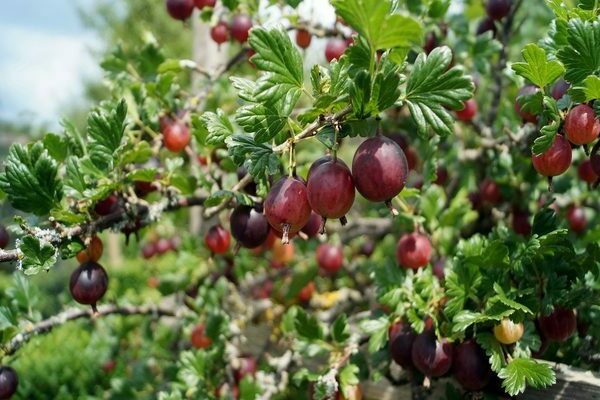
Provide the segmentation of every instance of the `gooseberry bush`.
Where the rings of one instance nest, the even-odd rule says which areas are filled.
[[[96,382],[116,396],[173,399],[362,399],[361,383],[385,379],[392,385],[410,385],[414,398],[424,398],[441,379],[449,399],[517,396],[529,387],[543,389],[556,383],[551,361],[587,368],[597,367],[600,285],[600,238],[597,193],[600,171],[600,38],[599,3],[587,1],[493,0],[455,4],[449,1],[331,0],[338,20],[327,27],[301,15],[302,1],[206,0],[165,0],[165,18],[208,25],[211,39],[232,58],[212,72],[196,61],[168,58],[152,38],[139,48],[117,47],[102,63],[111,97],[90,111],[84,132],[65,121],[62,133],[49,133],[28,145],[14,144],[3,162],[0,184],[3,201],[14,210],[14,218],[0,229],[0,260],[15,265],[14,287],[6,291],[0,311],[0,398],[41,396],[22,364],[34,354],[25,343],[75,319],[94,318],[87,326],[93,336],[100,320],[142,316],[145,341],[159,343],[161,363],[152,362],[151,388],[122,385],[133,372],[121,365],[117,341],[102,370],[119,377],[121,384]],[[73,301],[64,298],[64,311],[50,317],[36,309],[30,276],[74,267],[67,285]],[[118,263],[103,253],[108,231],[123,237],[128,246],[126,261]],[[142,289],[126,271],[135,258],[142,258],[145,272],[152,271]],[[311,66],[304,57],[317,48],[321,62]],[[98,335],[111,336],[110,323]],[[265,16],[279,14],[275,23]],[[70,342],[60,344],[68,354]]]

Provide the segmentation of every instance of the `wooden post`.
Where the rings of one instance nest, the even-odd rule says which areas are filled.
[[[193,32],[192,49],[193,60],[200,66],[208,71],[213,71],[219,66],[227,62],[227,56],[229,48],[228,43],[224,43],[220,47],[210,38],[210,24],[203,22],[199,17],[197,10],[192,18],[192,28]],[[203,229],[202,207],[191,207],[189,210],[190,216],[189,231],[193,234],[199,234]],[[195,93],[202,87],[202,83],[206,78],[202,76],[194,75],[192,82],[192,88]],[[220,12],[217,5],[216,13]]]

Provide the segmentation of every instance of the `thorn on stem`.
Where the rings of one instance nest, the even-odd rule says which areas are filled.
[[[342,216],[339,220],[342,226],[345,226],[346,225],[348,221],[346,217],[347,216]]]

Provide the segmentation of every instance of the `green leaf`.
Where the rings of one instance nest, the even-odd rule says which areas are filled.
[[[539,363],[533,359],[523,358],[515,358],[505,367],[499,372],[499,376],[503,381],[502,386],[510,396],[515,396],[525,391],[527,385],[537,388],[544,388],[552,385],[556,383],[556,379],[554,371],[546,364]]]
[[[151,158],[153,151],[149,142],[145,141],[141,141],[130,148],[128,148],[121,154],[120,161],[120,165],[135,164],[142,164],[147,162]]]
[[[537,213],[535,215],[533,220],[532,233],[539,235],[544,235],[555,230],[558,226],[558,222],[556,212],[551,208],[545,205],[545,207]]]
[[[482,313],[470,311],[471,310],[463,310],[456,314],[452,320],[453,324],[452,330],[454,334],[455,333],[463,332],[470,326],[477,323],[486,321],[487,319]]]
[[[208,132],[205,142],[210,145],[223,145],[226,138],[232,135],[234,131],[233,126],[229,120],[228,116],[221,109],[217,109],[217,113],[207,112],[202,115],[201,119]]]
[[[212,194],[205,200],[204,205],[206,207],[211,207],[219,205],[226,201],[228,201],[232,199],[234,195],[234,193],[230,191],[226,190],[220,190]]]
[[[235,163],[240,166],[245,165],[251,175],[255,177],[275,174],[279,171],[280,165],[279,159],[273,152],[271,147],[265,144],[256,143],[252,138],[244,135],[233,135],[226,140],[226,143]]]
[[[413,70],[408,79],[405,98],[413,119],[417,125],[418,130],[421,135],[426,135],[428,125],[437,133],[441,135],[448,135],[452,133],[454,120],[447,109],[462,109],[464,101],[472,97],[474,85],[470,77],[464,75],[462,67],[454,67],[448,70],[453,55],[447,46],[435,48],[427,57],[424,53],[419,54],[415,62]]]
[[[31,235],[27,235],[21,239],[22,241],[20,249],[23,254],[23,258],[21,260],[21,267],[26,275],[31,275],[36,274],[42,270],[48,271],[57,261],[57,250],[50,244],[46,243],[42,244],[39,239]]]
[[[57,161],[63,162],[67,156],[69,151],[68,142],[67,138],[51,133],[47,133],[49,134],[44,135],[43,142],[44,146],[48,152],[51,157]]]
[[[350,336],[348,323],[347,322],[347,318],[345,314],[340,314],[336,319],[332,327],[331,334],[332,338],[336,343],[340,344],[344,344],[348,340]]]
[[[120,148],[125,130],[125,119],[127,115],[127,104],[123,98],[113,110],[98,109],[90,113],[88,120],[89,152],[92,162],[99,168],[105,171],[113,167],[116,150]]]
[[[364,332],[370,336],[368,346],[368,350],[370,353],[374,353],[380,349],[384,345],[388,338],[388,331],[390,322],[387,316],[382,316],[376,319],[370,319],[362,322],[361,327],[364,331]]]
[[[49,155],[43,144],[39,142],[31,146],[27,147],[20,144],[15,144],[10,147],[9,153],[5,161],[5,169],[0,175],[0,188],[7,196],[12,206],[20,210],[38,215],[48,214],[52,208],[57,207],[63,197],[63,187],[58,174],[57,164]]]
[[[14,313],[9,307],[2,305],[4,306],[0,306],[0,344],[3,344],[7,342],[18,333],[18,322],[15,311]]]
[[[252,30],[249,39],[249,43],[256,53],[252,58],[252,62],[260,70],[264,72],[259,78],[256,83],[255,97],[258,102],[268,102],[272,104],[284,98],[295,99],[294,103],[299,98],[303,85],[304,78],[302,58],[298,49],[292,43],[287,33],[281,29],[268,29],[257,27]]]
[[[350,395],[351,395],[350,390],[354,387],[359,384],[359,378],[358,376],[360,371],[358,366],[353,364],[346,364],[340,372],[338,376],[340,385],[342,392],[346,398],[351,398]]]
[[[562,62],[566,69],[565,80],[576,86],[583,82],[589,75],[597,75],[600,69],[600,21],[591,22],[578,19],[573,19],[569,21],[567,31],[567,39],[568,45],[561,48],[557,54],[558,59]]]
[[[243,378],[240,383],[239,388],[240,396],[240,400],[253,400],[257,399],[262,392],[261,386],[249,375]]]
[[[457,262],[448,274],[446,278],[446,288],[449,299],[445,307],[446,312],[450,317],[461,311],[469,298],[476,297],[477,289],[481,283],[482,277],[479,267],[465,262]]]
[[[323,328],[315,316],[308,314],[304,309],[298,309],[295,320],[294,325],[295,329],[299,336],[309,341],[318,340],[322,340],[324,336]]]
[[[523,311],[525,314],[529,314],[533,315],[533,312],[529,308],[524,305],[517,302],[507,297],[507,296],[502,288],[498,283],[494,283],[493,288],[497,295],[491,298],[490,301],[494,299],[515,310]]]
[[[288,116],[279,112],[275,106],[269,105],[265,105],[258,103],[253,103],[239,108],[236,113],[236,121],[246,132],[254,134],[254,140],[258,143],[263,143],[271,140],[283,130],[286,126]]]
[[[391,0],[334,0],[332,3],[336,9],[336,13],[342,17],[346,22],[351,27],[368,41],[370,46],[373,50],[403,47],[420,46],[422,38],[422,29],[420,24],[414,18],[397,14],[391,14]]]
[[[544,50],[535,44],[531,43],[524,47],[522,54],[525,62],[517,62],[512,64],[512,68],[516,73],[535,84],[542,89],[552,83],[562,75],[565,71],[564,67],[559,61],[555,60],[549,61]]]
[[[543,96],[543,105],[544,109],[543,113],[546,121],[548,121],[546,125],[541,128],[540,132],[542,135],[535,139],[532,149],[534,154],[541,154],[549,149],[554,141],[561,122],[561,118],[557,103],[555,99],[549,96]]]
[[[589,102],[596,99],[600,99],[600,77],[591,75],[584,79],[583,84],[583,89],[585,96],[585,102]]]
[[[476,340],[479,345],[485,350],[487,356],[489,357],[490,365],[493,371],[499,372],[505,364],[504,358],[504,354],[502,346],[496,339],[492,333],[488,332],[481,332],[476,335]]]

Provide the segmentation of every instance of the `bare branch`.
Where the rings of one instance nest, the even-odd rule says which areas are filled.
[[[163,317],[167,316],[172,317],[176,316],[178,310],[154,305],[130,306],[107,305],[99,307],[98,311],[95,315],[90,308],[77,308],[69,309],[46,319],[28,327],[22,332],[13,337],[7,345],[2,348],[5,355],[12,355],[33,337],[39,334],[45,333],[50,331],[57,326],[63,325],[67,322],[84,318],[96,318],[108,315],[121,315],[125,316],[136,315],[147,315],[157,317]]]

